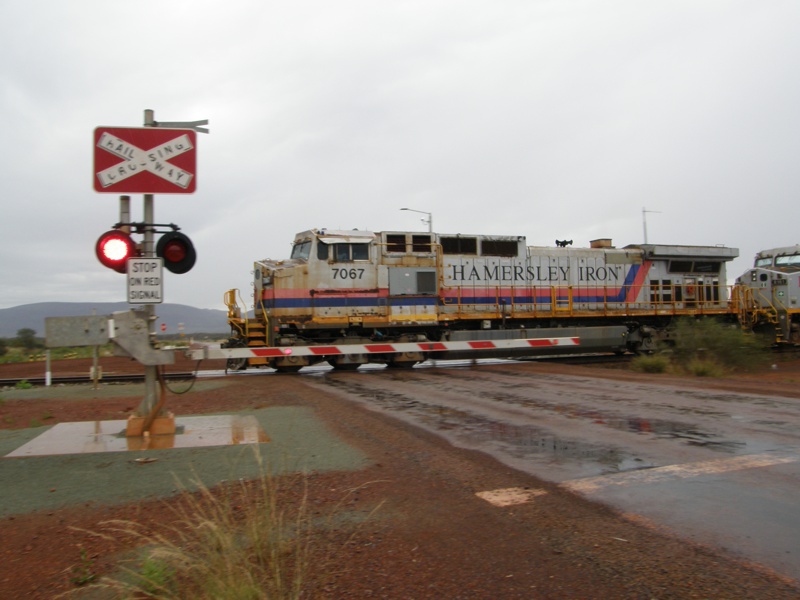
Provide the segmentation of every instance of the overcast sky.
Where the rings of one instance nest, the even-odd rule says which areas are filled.
[[[197,246],[195,269],[183,275],[165,274],[165,301],[221,310],[223,292],[238,287],[248,298],[253,260],[288,257],[294,233],[312,228],[425,231],[424,215],[398,210],[403,206],[432,213],[436,232],[526,235],[530,245],[552,245],[557,237],[585,247],[592,238],[610,237],[617,246],[643,242],[642,208],[658,212],[646,214],[649,242],[739,247],[741,257],[730,268],[731,279],[745,270],[757,250],[800,243],[797,202],[800,179],[800,5],[796,0],[623,0],[225,1],[7,0],[0,2],[1,101],[0,308],[45,301],[125,301],[126,277],[101,266],[93,253],[97,237],[119,220],[118,195],[98,193],[93,188],[93,132],[97,126],[141,127],[147,108],[161,121],[209,120],[210,135],[198,134],[197,192],[190,195],[156,195],[155,222],[178,224]],[[134,195],[132,219],[143,220],[141,195]]]

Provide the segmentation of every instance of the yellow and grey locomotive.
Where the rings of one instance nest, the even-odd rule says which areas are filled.
[[[289,259],[255,261],[253,315],[248,315],[237,302],[237,289],[226,293],[232,335],[227,347],[248,346],[293,347],[375,343],[483,341],[579,334],[582,352],[597,350],[622,352],[650,350],[676,316],[730,315],[732,311],[726,284],[726,264],[738,256],[738,249],[725,247],[646,244],[615,248],[609,239],[594,240],[588,248],[574,248],[560,242],[556,247],[528,246],[524,236],[313,230],[296,234]],[[233,366],[262,365],[290,371],[323,359],[340,368],[352,368],[367,362],[384,362],[396,366],[408,366],[426,358],[424,352],[327,355],[322,351],[313,355],[285,355],[235,360]]]

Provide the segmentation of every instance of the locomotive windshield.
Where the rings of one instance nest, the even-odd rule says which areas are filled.
[[[293,246],[291,254],[291,259],[302,259],[306,260],[309,258],[311,247],[311,241],[302,241],[304,242],[297,243]]]
[[[800,255],[794,254],[795,255],[780,256],[775,259],[775,266],[800,266]]]
[[[369,244],[365,243],[343,243],[327,244],[319,240],[317,256],[319,260],[333,260],[336,262],[342,262],[365,261],[369,260]]]
[[[772,265],[772,260],[771,256],[766,258],[760,258],[756,259],[754,267],[768,267]]]

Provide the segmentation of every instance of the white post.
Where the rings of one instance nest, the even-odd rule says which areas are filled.
[[[157,375],[157,366],[145,365],[145,394],[138,410],[139,416],[147,417],[155,408],[158,400]],[[153,240],[154,236],[152,227],[155,222],[154,211],[154,194],[144,194],[144,225],[143,256],[150,258],[155,256]],[[148,321],[148,330],[150,341],[154,340],[156,335],[155,328],[155,306],[149,303],[145,308]],[[155,125],[154,111],[147,108],[144,112],[144,126],[151,127]]]
[[[643,206],[642,211],[643,231],[644,243],[647,244],[648,242],[647,230],[646,217],[646,210]]]
[[[646,213],[659,213],[662,211],[647,210],[644,206],[642,209],[643,230],[644,240],[644,244],[648,243],[647,225],[646,220]]]
[[[93,365],[92,369],[93,389],[98,389],[98,381],[100,377],[99,370],[99,348],[96,344],[93,348]]]

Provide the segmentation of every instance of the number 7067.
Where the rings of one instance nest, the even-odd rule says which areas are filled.
[[[349,279],[354,280],[358,279],[362,279],[364,274],[365,270],[364,268],[352,268],[348,269],[344,268],[333,268],[333,278],[334,280],[338,279],[342,280]]]

